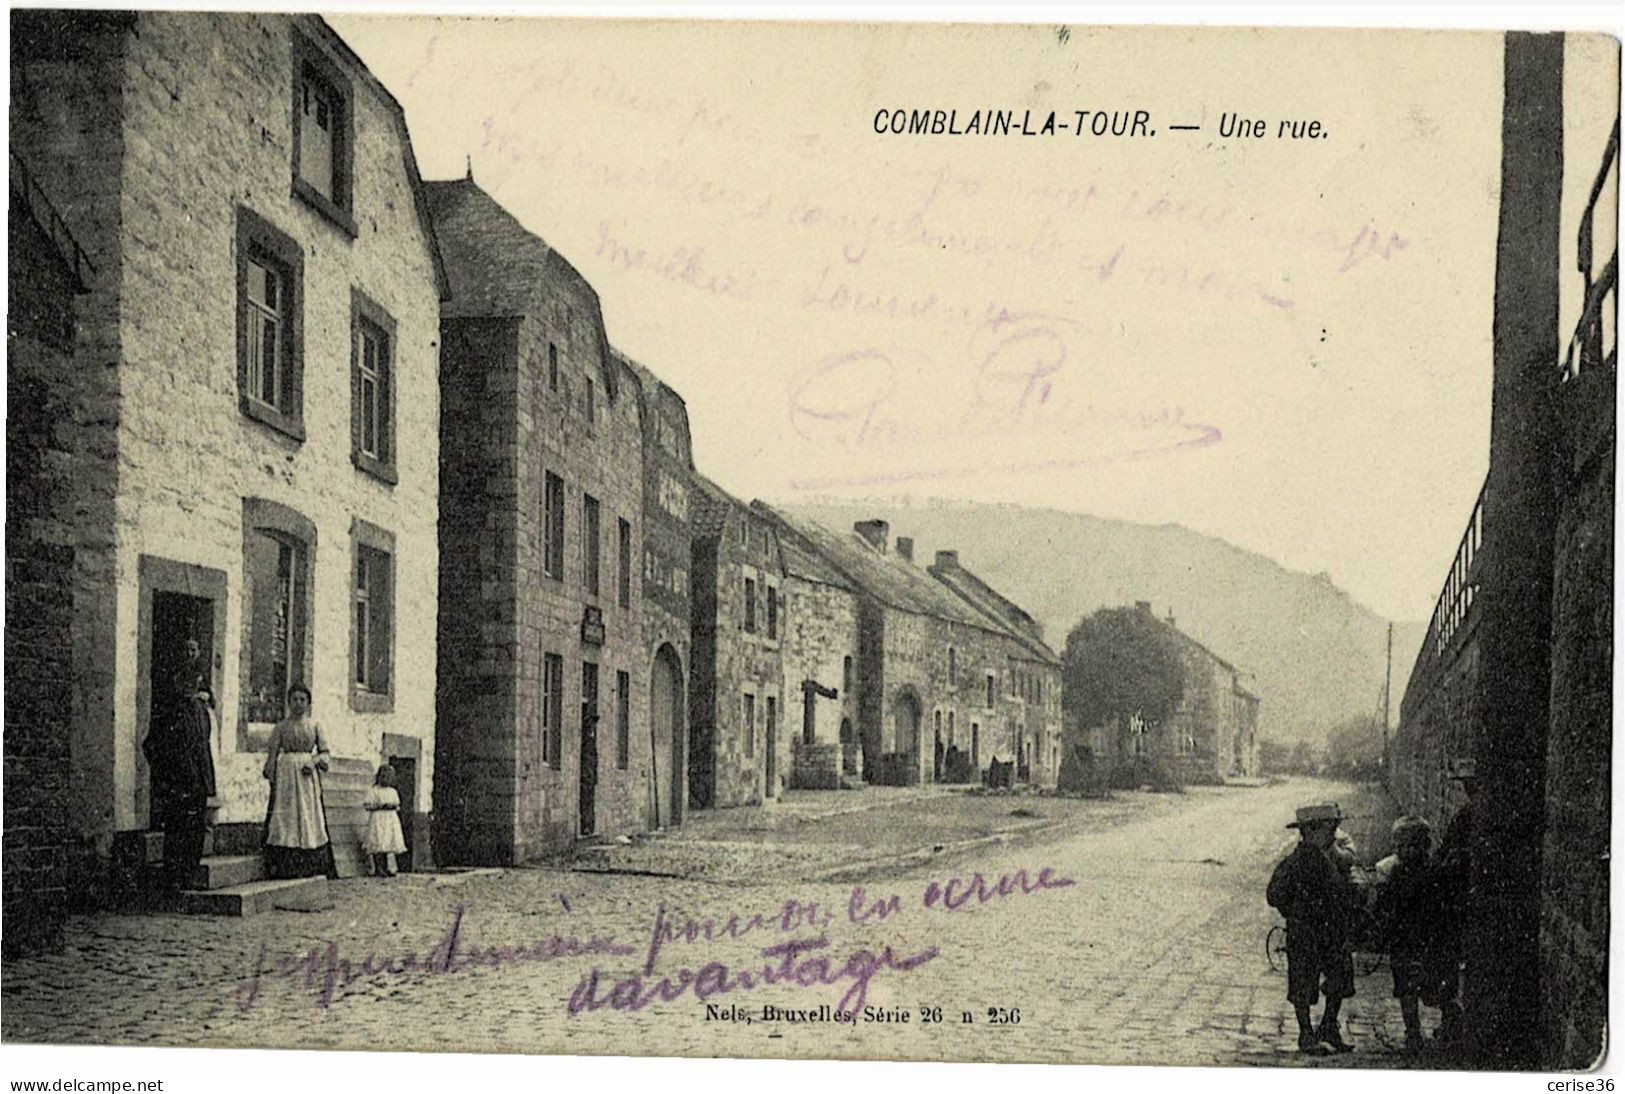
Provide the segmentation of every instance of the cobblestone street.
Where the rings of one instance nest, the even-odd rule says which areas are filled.
[[[1346,1012],[1356,1054],[1312,1060],[1298,1056],[1283,975],[1270,972],[1263,942],[1274,916],[1262,898],[1269,871],[1295,836],[1282,826],[1301,801],[1332,796],[1360,818],[1384,816],[1374,794],[1301,780],[1263,788],[1197,788],[1184,795],[1130,795],[1096,806],[1116,822],[1084,816],[1002,843],[987,843],[855,879],[798,884],[763,869],[757,880],[741,884],[547,868],[332,882],[332,909],[237,920],[159,915],[74,920],[66,953],[5,963],[4,1036],[14,1041],[377,1048],[963,1060],[1008,1058],[1054,1062],[1398,1066],[1399,1017],[1386,969],[1362,978]],[[912,969],[877,967],[867,976],[866,1005],[909,1012],[905,1022],[762,1022],[763,1004],[806,1011],[836,1004],[868,968],[851,955],[889,946],[897,962],[936,950]],[[827,971],[806,964],[816,950],[794,958],[807,986],[761,983],[763,968],[784,964],[762,949],[823,935],[829,938]],[[657,914],[676,926],[660,948],[639,1002],[666,976],[678,997],[622,1010],[632,988],[615,984],[644,970]],[[715,961],[727,966],[726,990],[710,995],[716,1013],[752,1016],[752,1023],[710,1018],[694,989],[721,979],[716,969],[690,984],[681,974]],[[442,964],[456,923],[456,956],[451,971],[363,972],[414,953]],[[929,887],[980,872],[987,888],[950,911]],[[998,877],[1022,868],[1032,888],[1046,866],[1073,885],[998,894]],[[599,1009],[568,1013],[593,968]],[[854,923],[855,885],[865,914],[896,895],[896,911]],[[546,941],[557,935],[599,945],[595,954]],[[1048,809],[1050,799],[1005,799],[1008,808]],[[990,1007],[1019,1013],[1019,1021],[990,1022]],[[941,1008],[941,1023],[921,1022],[921,1007]],[[1358,818],[1351,825],[1365,852],[1372,852]],[[920,805],[942,810],[956,799],[931,798]],[[966,892],[960,883],[944,894],[955,905]],[[691,918],[701,925],[697,939],[680,929]]]

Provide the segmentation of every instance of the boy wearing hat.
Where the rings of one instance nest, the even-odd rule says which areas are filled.
[[[1455,952],[1441,945],[1440,898],[1440,874],[1430,861],[1431,827],[1423,817],[1405,816],[1395,821],[1392,830],[1395,853],[1377,863],[1379,885],[1375,912],[1390,959],[1394,995],[1400,1002],[1406,1033],[1406,1049],[1417,1052],[1423,1044],[1418,1003],[1440,1008],[1444,1028],[1454,1028],[1461,1012],[1454,1000]]]
[[[1286,826],[1299,829],[1300,843],[1276,868],[1267,887],[1266,898],[1286,919],[1289,1001],[1293,1004],[1299,1027],[1299,1049],[1306,1053],[1349,1052],[1354,1048],[1342,1039],[1338,1018],[1342,1000],[1354,994],[1352,957],[1347,946],[1358,900],[1352,886],[1332,859],[1339,822],[1344,818],[1336,803],[1322,803],[1298,808],[1295,820]],[[1327,1001],[1318,1027],[1311,1019],[1311,1009],[1323,992]]]

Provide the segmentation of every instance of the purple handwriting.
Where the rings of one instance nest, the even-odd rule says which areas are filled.
[[[703,917],[673,915],[664,904],[657,905],[641,972],[601,988],[606,976],[596,965],[580,978],[567,1003],[570,1015],[605,1009],[639,1011],[656,1001],[671,1002],[690,992],[701,1002],[715,995],[779,984],[812,988],[848,983],[837,1009],[862,1010],[870,981],[882,971],[910,972],[939,956],[934,946],[900,958],[889,946],[855,948],[843,962],[824,952],[831,944],[826,933],[837,920],[837,910],[811,901],[786,900],[771,911]],[[460,904],[446,933],[428,950],[367,955],[359,961],[346,956],[333,940],[304,951],[272,956],[262,943],[251,980],[233,992],[240,1013],[252,1010],[267,979],[301,980],[323,1011],[353,982],[378,976],[441,975],[479,968],[500,969],[573,957],[629,957],[639,951],[606,935],[580,939],[556,934],[517,946],[471,946],[462,938],[466,907]],[[1072,887],[1076,882],[1044,866],[1033,876],[1021,868],[990,881],[977,871],[971,877],[929,881],[920,897],[922,907],[955,911],[972,904]],[[767,931],[820,933],[763,946],[759,956],[769,961],[758,969],[731,969],[715,959],[655,978],[655,969],[666,945],[734,940]],[[846,922],[865,927],[901,915],[906,908],[899,894],[873,898],[860,886],[851,889],[846,906]],[[556,894],[568,912],[570,907],[563,894]]]
[[[718,961],[710,961],[696,971],[683,966],[674,977],[667,975],[655,980],[638,975],[616,981],[605,994],[600,992],[601,971],[595,967],[582,977],[568,1000],[568,1013],[573,1016],[606,1008],[638,1012],[656,1001],[671,1003],[690,991],[700,1002],[717,995],[783,983],[806,987],[831,985],[851,981],[836,1007],[840,1010],[862,1010],[871,978],[883,970],[909,972],[938,957],[936,946],[899,959],[888,945],[877,953],[865,948],[855,949],[843,964],[817,952],[831,945],[826,937],[784,941],[760,950],[761,956],[770,960],[758,970],[732,969]]]
[[[847,449],[905,449],[934,438],[1002,437],[1012,435],[1064,445],[1064,455],[1005,464],[921,467],[843,477],[796,480],[790,484],[800,490],[958,478],[981,474],[1066,468],[1209,447],[1223,440],[1219,427],[1187,417],[1184,407],[1131,408],[1096,405],[1091,396],[1091,370],[1100,367],[1072,352],[1072,345],[1088,341],[1086,324],[1067,316],[1002,310],[976,329],[966,347],[968,391],[958,397],[943,388],[944,372],[918,351],[895,347],[872,347],[839,353],[823,359],[794,380],[789,391],[790,426],[806,440]],[[931,399],[910,399],[909,394],[928,391]]]
[[[466,906],[459,905],[450,928],[434,946],[424,952],[410,951],[381,955],[371,952],[358,962],[344,956],[336,941],[301,952],[270,957],[262,943],[251,981],[235,991],[238,1010],[245,1013],[254,1007],[265,978],[290,979],[302,975],[304,986],[316,992],[317,1008],[326,1010],[340,992],[356,980],[381,975],[403,976],[411,973],[446,974],[484,967],[497,969],[576,956],[604,955],[625,956],[636,953],[635,947],[614,942],[613,937],[593,937],[586,940],[556,935],[518,946],[468,947],[461,936]]]
[[[1030,879],[1025,869],[1018,869],[1012,874],[1002,875],[990,886],[978,871],[969,881],[954,877],[941,886],[935,880],[927,886],[922,899],[925,907],[939,906],[950,911],[955,911],[966,905],[975,896],[979,904],[985,904],[996,898],[1002,899],[1018,894],[1030,894],[1041,891],[1068,888],[1075,884],[1074,880],[1064,877],[1055,877],[1053,867],[1044,867],[1039,871],[1036,879]]]
[[[664,903],[658,906],[653,924],[644,967],[645,975],[653,972],[661,950],[667,943],[678,942],[694,943],[701,939],[712,941],[724,938],[737,938],[762,929],[773,928],[786,932],[808,928],[824,930],[833,922],[833,913],[812,902],[803,903],[789,899],[777,910],[765,915],[758,913],[743,919],[736,913],[725,920],[709,917],[701,921],[691,917],[680,921],[669,916]]]

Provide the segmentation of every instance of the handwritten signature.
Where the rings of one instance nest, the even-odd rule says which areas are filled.
[[[967,344],[957,395],[949,371],[940,368],[920,351],[896,347],[868,347],[837,353],[818,362],[790,383],[788,412],[791,426],[803,439],[844,448],[906,451],[933,440],[1015,437],[1058,447],[1055,455],[1018,461],[925,466],[857,476],[794,480],[794,489],[812,489],[963,477],[994,472],[1063,468],[1208,447],[1223,440],[1218,426],[1191,418],[1182,406],[1138,408],[1112,405],[1104,393],[1098,402],[1091,391],[1105,378],[1091,372],[1103,366],[1080,357],[1073,349],[1090,333],[1086,323],[1070,317],[1036,312],[1001,312],[976,328]]]

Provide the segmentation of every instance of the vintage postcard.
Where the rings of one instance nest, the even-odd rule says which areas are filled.
[[[597,1055],[1455,1070],[1590,1070],[1607,1052],[1620,52],[1607,34],[670,20],[23,9],[10,11],[4,811],[5,1042]]]

